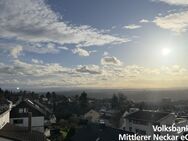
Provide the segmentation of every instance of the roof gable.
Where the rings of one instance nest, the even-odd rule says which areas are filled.
[[[25,100],[23,101],[22,101],[14,107],[12,109],[10,113],[10,117],[13,118],[28,117],[28,113],[29,112],[33,112],[32,113],[32,117],[35,117],[44,116],[44,114],[40,108],[32,102],[29,100]],[[19,113],[19,109],[20,109],[22,108],[26,108],[27,110],[28,111],[27,113]]]

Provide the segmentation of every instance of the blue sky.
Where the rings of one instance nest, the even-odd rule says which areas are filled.
[[[2,0],[0,3],[0,87],[15,89],[18,87],[22,89],[65,88],[169,88],[180,87],[187,88],[188,76],[187,68],[188,66],[187,57],[188,47],[187,49],[188,9],[188,4],[187,0],[75,0],[13,0]]]

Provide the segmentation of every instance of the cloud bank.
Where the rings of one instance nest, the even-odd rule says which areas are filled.
[[[187,6],[188,5],[188,1],[186,0],[152,0],[158,2],[162,2],[172,5],[182,5]]]
[[[166,16],[160,17],[156,17],[156,19],[154,21],[155,24],[161,28],[173,31],[174,32],[180,33],[185,32],[186,32],[188,28],[188,11],[185,11],[183,12],[170,14]]]
[[[30,42],[53,42],[58,43],[63,45],[66,44],[74,44],[80,46],[101,46],[107,44],[120,44],[129,41],[128,39],[117,37],[110,35],[106,34],[99,30],[90,26],[84,25],[78,26],[69,24],[61,18],[58,14],[51,10],[50,6],[46,4],[44,0],[1,0],[0,5],[0,30],[1,34],[0,37],[5,38],[16,38],[14,39]]]

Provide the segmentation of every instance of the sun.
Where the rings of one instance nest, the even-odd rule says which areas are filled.
[[[162,55],[164,56],[168,56],[171,52],[172,51],[168,48],[163,48],[161,51]]]

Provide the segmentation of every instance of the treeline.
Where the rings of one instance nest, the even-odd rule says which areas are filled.
[[[80,95],[76,95],[72,97],[59,96],[61,100],[59,103],[58,101],[56,105],[55,108],[56,106],[55,112],[54,112],[57,118],[60,119],[67,119],[75,115],[78,116],[82,115],[88,111],[90,108],[91,110],[91,104],[89,104],[89,99],[86,92],[82,92]]]
[[[40,98],[39,97],[39,95],[34,92],[26,91],[21,91],[15,92],[8,90],[4,90],[0,88],[0,98],[1,100],[5,99],[4,100],[6,99],[12,101],[13,103],[18,102],[16,101],[20,98],[28,98],[32,100]]]

